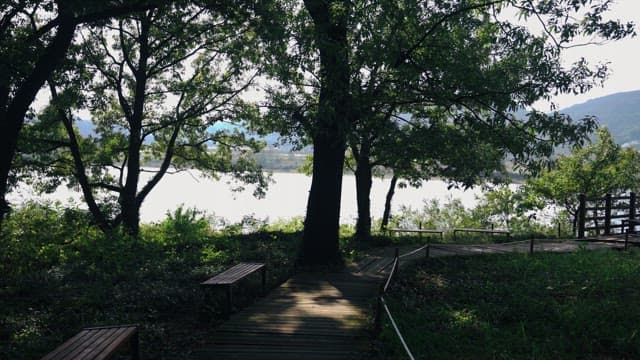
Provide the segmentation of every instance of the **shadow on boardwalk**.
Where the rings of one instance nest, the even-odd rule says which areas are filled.
[[[371,309],[380,284],[393,261],[396,248],[381,248],[373,250],[359,262],[351,265],[342,273],[305,273],[296,275],[266,296],[235,315],[215,330],[208,344],[194,353],[194,359],[365,359],[369,352],[369,334]],[[529,241],[504,244],[476,245],[437,244],[429,246],[429,257],[494,253],[527,252],[531,250]],[[583,247],[588,249],[605,248],[621,248],[621,243],[615,240],[610,242],[538,241],[534,244],[534,251],[568,252]],[[402,258],[401,265],[426,256],[426,248]],[[400,254],[408,254],[417,247],[405,246],[400,249]]]
[[[346,273],[308,274],[298,274],[273,291],[266,297],[233,316],[215,331],[208,346],[196,352],[194,358],[201,359],[344,359],[361,358],[362,353],[366,355],[369,341],[369,304],[376,294],[379,278],[365,274]]]

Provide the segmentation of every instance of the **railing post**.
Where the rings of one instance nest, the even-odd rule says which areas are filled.
[[[380,334],[381,330],[382,305],[380,296],[382,296],[382,289],[377,297],[376,311],[375,315],[374,326],[374,335],[376,336]]]
[[[422,233],[423,232],[419,231],[419,242],[421,245],[422,241]],[[418,225],[418,229],[421,230],[422,230],[422,222],[420,221]]]
[[[425,250],[425,257],[428,258],[429,258],[430,254],[430,245],[426,245]]]
[[[580,238],[584,238],[585,236],[585,226],[586,204],[586,198],[584,194],[579,194],[578,197],[579,201],[578,214],[577,212],[578,232],[577,237]]]
[[[632,224],[633,223],[629,222],[629,226],[626,231],[625,234],[624,250],[627,250],[628,248],[629,234]]]
[[[395,265],[393,271],[395,274],[395,276],[397,276],[399,265],[399,249],[397,246],[395,249],[394,263]]]
[[[629,219],[631,220],[636,218],[636,194],[633,192],[630,193],[629,208]],[[635,226],[631,226],[630,222],[628,232],[632,234],[635,234]]]
[[[382,325],[381,323],[382,321],[382,302],[381,298],[385,293],[385,283],[381,283],[379,288],[378,293],[376,300],[376,309],[374,323],[374,336],[378,336],[380,334]]]
[[[534,253],[534,239],[533,236],[530,240],[530,242],[529,253],[532,254]]]
[[[611,225],[611,211],[612,203],[611,194],[606,194],[605,199],[605,213],[604,234],[606,235],[610,235]]]

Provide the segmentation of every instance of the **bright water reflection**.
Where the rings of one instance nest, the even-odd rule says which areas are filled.
[[[311,178],[298,173],[279,173],[273,174],[274,183],[270,185],[265,198],[257,199],[252,196],[252,186],[241,192],[231,192],[230,177],[223,176],[220,180],[214,180],[203,177],[196,171],[167,175],[148,196],[141,210],[141,218],[143,222],[154,222],[164,218],[168,212],[183,204],[187,207],[194,207],[233,222],[239,221],[246,215],[252,215],[259,219],[267,218],[271,221],[304,215]],[[397,211],[401,205],[421,208],[425,199],[439,199],[442,204],[450,197],[460,199],[465,207],[473,207],[476,203],[475,195],[481,193],[478,188],[465,191],[454,189],[448,190],[445,182],[439,180],[425,181],[421,188],[397,188],[393,202],[392,211]],[[343,181],[343,191],[341,211],[341,223],[354,223],[357,215],[354,175],[345,175]],[[10,195],[10,202],[17,203],[33,198],[42,198],[66,201],[70,199],[81,202],[80,194],[62,187],[54,194],[46,196],[37,195],[24,186]],[[386,194],[390,180],[386,179],[374,179],[371,197],[371,210],[373,218],[381,218]],[[143,182],[152,175],[143,172]]]

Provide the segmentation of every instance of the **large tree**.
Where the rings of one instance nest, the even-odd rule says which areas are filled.
[[[47,80],[64,59],[73,40],[78,24],[90,23],[156,7],[164,1],[135,0],[126,1],[27,0],[11,0],[0,3],[0,228],[5,214],[10,209],[5,197],[9,187],[12,165],[16,152],[17,140],[26,118],[30,117],[30,108],[36,96]]]
[[[259,144],[240,133],[211,129],[218,121],[236,122],[245,107],[237,96],[249,86],[256,71],[247,72],[247,48],[253,56],[256,50],[251,44],[251,34],[243,23],[243,18],[222,17],[204,7],[189,5],[164,6],[84,29],[75,60],[68,71],[51,80],[52,105],[37,119],[29,122],[23,137],[22,148],[32,150],[23,157],[29,171],[41,169],[51,176],[37,179],[53,180],[55,186],[64,178],[81,188],[86,202],[98,225],[107,232],[121,223],[128,234],[138,235],[140,208],[145,199],[171,167],[178,170],[193,167],[213,176],[218,172],[230,172],[242,180],[258,184],[259,193],[266,184],[263,173],[247,155],[259,149]],[[95,135],[83,139],[74,128],[73,108],[89,110],[95,127]],[[144,168],[144,161],[159,160],[159,168]],[[153,174],[146,182],[142,182],[142,174],[150,170]]]
[[[501,139],[499,148],[514,154],[516,161],[535,165],[533,158],[549,154],[554,144],[566,139],[579,138],[593,123],[576,124],[566,117],[535,112],[522,122],[508,113],[558,93],[580,93],[599,83],[605,72],[605,67],[588,65],[584,60],[564,67],[559,59],[563,49],[573,45],[576,37],[616,39],[632,33],[632,25],[603,20],[602,16],[611,4],[608,0],[569,0],[539,1],[521,0],[379,1],[305,0],[304,8],[292,6],[289,46],[283,63],[292,71],[279,73],[284,89],[270,105],[281,117],[293,120],[278,127],[290,133],[298,131],[307,136],[314,145],[313,180],[308,202],[301,261],[309,264],[330,262],[338,258],[338,228],[344,151],[358,123],[369,123],[384,114],[398,115],[404,112],[403,107],[411,106],[421,115],[436,106],[436,113],[448,112],[450,121],[489,139]],[[538,22],[544,28],[541,35],[534,34],[507,16],[516,13],[523,19]]]

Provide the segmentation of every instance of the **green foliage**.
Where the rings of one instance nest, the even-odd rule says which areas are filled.
[[[528,195],[520,185],[515,191],[509,185],[501,185],[491,188],[486,188],[482,196],[477,198],[478,202],[476,206],[472,211],[472,217],[482,224],[484,228],[491,226],[510,230],[513,235],[518,236],[543,236],[558,235],[550,224],[559,221],[558,216],[550,216],[543,217],[549,209],[544,209],[544,203]],[[541,218],[538,219],[539,213]]]
[[[388,297],[388,303],[402,333],[416,358],[448,359],[455,358],[493,359],[500,358],[637,358],[640,354],[640,345],[636,335],[640,313],[632,304],[640,300],[640,281],[637,274],[640,269],[640,252],[636,250],[626,252],[604,251],[583,251],[567,254],[537,254],[532,257],[524,254],[490,255],[431,259],[404,271]],[[377,357],[382,358],[402,358],[405,354],[387,320],[378,345]]]
[[[311,155],[307,155],[309,156],[306,156],[304,161],[302,165],[296,171],[305,175],[310,176],[313,174],[313,156]]]
[[[398,215],[394,215],[391,221],[391,227],[395,227],[409,229],[416,229],[420,227],[424,229],[434,229],[451,230],[457,227],[476,227],[480,226],[471,215],[470,211],[464,207],[460,199],[448,198],[446,202],[442,204],[436,199],[432,199],[428,201],[425,200],[422,209],[413,209],[410,207],[402,206]]]
[[[614,141],[610,133],[605,128],[597,130],[597,141],[582,148],[576,149],[569,155],[561,155],[556,161],[554,166],[537,177],[528,179],[524,186],[527,193],[533,197],[537,196],[557,206],[564,207],[570,216],[574,216],[578,205],[578,195],[582,193],[589,197],[601,197],[608,193],[613,194],[637,190],[640,182],[640,154],[633,148],[623,148]]]
[[[527,209],[522,206],[522,197],[520,193],[512,191],[508,186],[504,185],[485,192],[481,198],[476,197],[479,202],[474,210],[477,218],[483,218],[488,223],[494,223],[504,227],[509,228],[510,223],[514,217],[522,216]]]
[[[563,212],[553,214],[536,198],[532,198],[523,191],[522,185],[515,191],[505,184],[492,188],[486,188],[482,195],[477,197],[477,203],[474,208],[468,209],[463,206],[461,200],[450,198],[442,204],[436,199],[425,201],[422,209],[413,209],[409,207],[402,206],[397,214],[392,217],[390,228],[417,229],[432,229],[445,230],[444,240],[448,242],[453,241],[452,230],[456,228],[468,228],[487,229],[492,228],[509,230],[511,234],[510,239],[538,237],[548,237],[569,236],[571,227],[567,223]],[[506,238],[473,233],[458,234],[457,242],[473,243],[502,241]],[[407,240],[411,239],[415,240],[416,236],[403,235]],[[433,237],[437,242],[440,238]]]
[[[74,242],[96,237],[96,229],[88,224],[90,217],[85,211],[64,208],[58,203],[47,203],[41,204],[33,202],[24,204],[12,213],[3,228],[0,240],[0,271],[3,275],[0,282],[6,284],[21,278],[37,278],[44,275],[47,270],[60,266],[71,253],[64,250],[70,248]]]
[[[287,220],[281,219],[275,222],[271,222],[266,226],[265,231],[278,231],[288,233],[294,233],[303,231],[304,225],[304,217],[294,217]]]

